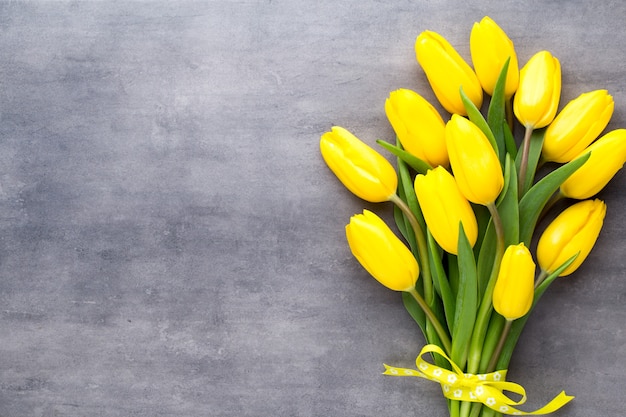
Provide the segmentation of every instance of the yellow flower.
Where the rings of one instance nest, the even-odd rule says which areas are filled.
[[[591,152],[590,158],[562,184],[560,190],[563,195],[567,197],[580,200],[592,197],[600,191],[613,177],[622,167],[626,161],[626,129],[617,129],[606,134],[584,150],[578,157]]]
[[[375,279],[388,288],[395,291],[408,291],[414,288],[419,274],[418,264],[411,252],[378,216],[372,212],[364,209],[363,214],[354,215],[345,229],[348,242],[352,253],[360,263]]]
[[[464,196],[470,201],[477,204],[487,205],[494,202],[503,188],[504,180],[500,163],[496,152],[483,132],[471,121],[461,116],[454,114],[446,125],[445,132],[446,141],[452,169],[458,186]]]
[[[482,88],[476,74],[447,40],[437,33],[430,31],[424,31],[417,37],[415,46],[416,58],[423,69],[437,98],[445,109],[449,112],[463,115],[467,114],[460,95],[460,88],[479,109],[482,105],[483,95]]]
[[[614,109],[614,103],[613,99],[606,90],[596,90],[591,92],[584,93],[566,105],[547,128],[545,134],[542,152],[545,160],[563,163],[571,161],[596,139],[608,124]]]
[[[397,175],[392,165],[381,155],[344,128],[334,126],[331,131],[325,133],[321,136],[320,147],[321,153],[327,165],[344,185],[357,196],[369,202],[380,202],[387,201],[395,194],[397,187]]]
[[[470,49],[473,63],[476,74],[483,88],[489,95],[493,95],[495,85],[506,60],[510,58],[505,87],[505,96],[508,98],[512,97],[518,87],[519,79],[519,69],[517,57],[513,43],[506,34],[490,17],[486,16],[480,22],[474,23],[470,37]]]
[[[569,275],[579,267],[590,253],[599,235],[606,212],[606,204],[596,199],[579,202],[566,209],[550,223],[541,236],[538,243],[537,252],[538,263],[544,272],[553,272],[575,254],[579,254],[572,264],[562,272],[560,276]]]
[[[518,89],[514,98],[514,112],[518,120],[526,127],[535,129],[547,126],[555,117],[559,103],[561,88],[561,73],[560,62],[547,51],[541,51],[534,55],[521,70]]]
[[[385,110],[388,118],[402,145],[407,151],[433,166],[443,165],[447,166],[449,162],[446,148],[444,132],[445,125],[443,119],[434,107],[425,99],[416,92],[406,89],[400,89],[390,93],[389,97],[385,103]]]
[[[437,243],[446,251],[453,254],[458,254],[459,223],[462,223],[466,235],[471,245],[475,244],[477,237],[477,223],[475,215],[468,201],[461,192],[453,176],[444,168],[440,166],[428,171],[425,175],[420,174],[415,177],[415,191],[427,225]]]
[[[521,244],[508,246],[503,256],[493,294],[493,306],[496,311],[508,320],[514,320],[523,316],[530,310],[533,301],[534,293],[535,264],[529,251],[522,242]]]

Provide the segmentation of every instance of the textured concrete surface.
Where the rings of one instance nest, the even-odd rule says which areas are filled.
[[[414,59],[413,42],[420,30],[438,30],[467,57],[470,25],[488,13],[515,39],[521,63],[543,48],[551,51],[563,62],[563,101],[595,88],[608,88],[617,102],[611,128],[626,127],[625,3],[621,1],[377,1],[215,0],[211,1],[92,2],[2,1],[0,7],[0,417],[70,416],[145,417],[170,416],[445,416],[439,387],[427,381],[382,377],[382,362],[409,367],[424,342],[396,294],[383,289],[356,264],[345,243],[343,228],[350,216],[368,206],[389,217],[389,207],[368,205],[348,194],[326,168],[318,153],[318,136],[333,124],[343,124],[369,143],[392,136],[382,106],[389,91],[402,87],[415,89],[432,100],[432,94]],[[557,415],[576,417],[620,416],[626,379],[625,312],[625,275],[626,173],[621,173],[600,195],[610,206],[599,244],[578,274],[553,285],[530,321],[511,365],[510,378],[527,387],[530,408],[540,406],[563,389],[578,397]]]

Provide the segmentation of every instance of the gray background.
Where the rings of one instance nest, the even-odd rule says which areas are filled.
[[[367,275],[350,255],[342,229],[351,215],[367,207],[390,219],[390,206],[366,204],[348,193],[325,166],[318,151],[318,137],[334,123],[346,126],[371,145],[377,138],[394,139],[383,110],[384,99],[394,88],[412,88],[430,99],[434,97],[414,58],[414,38],[426,28],[440,32],[468,59],[470,25],[488,14],[496,20],[516,43],[521,64],[540,49],[548,49],[562,61],[564,102],[586,91],[607,87],[617,104],[610,128],[626,127],[626,2],[620,1],[551,0],[501,1],[250,0],[246,1],[60,2],[0,2],[0,417],[67,416],[444,416],[447,412],[438,386],[425,380],[383,377],[382,362],[410,367],[424,341],[396,294],[383,288]],[[528,409],[538,408],[563,389],[578,397],[557,415],[576,417],[620,416],[626,379],[625,318],[625,176],[623,172],[599,195],[609,206],[600,242],[578,273],[553,285],[529,322],[511,366],[510,378],[528,388]]]

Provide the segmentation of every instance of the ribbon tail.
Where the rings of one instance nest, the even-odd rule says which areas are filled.
[[[385,368],[385,372],[382,374],[384,375],[399,376],[409,376],[422,377],[423,379],[423,376],[419,374],[416,370],[404,368],[393,367],[386,364],[383,364]]]
[[[533,412],[525,412],[503,404],[489,404],[489,402],[482,402],[490,408],[503,414],[512,415],[544,415],[552,413],[562,407],[576,397],[567,395],[563,391],[547,404],[543,407]]]
[[[548,404],[532,413],[527,414],[539,415],[548,414],[553,412],[559,409],[576,397],[568,395],[563,391],[559,394],[551,401]]]

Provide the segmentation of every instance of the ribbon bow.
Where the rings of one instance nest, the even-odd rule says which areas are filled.
[[[575,397],[566,395],[564,390],[545,406],[533,412],[525,412],[512,407],[522,404],[526,401],[526,391],[520,384],[505,381],[507,371],[503,370],[485,374],[465,374],[444,352],[438,345],[429,344],[423,348],[416,360],[417,370],[392,367],[385,364],[385,375],[400,376],[413,376],[428,379],[440,383],[445,397],[452,400],[475,402],[479,402],[500,413],[511,415],[540,415],[552,413],[570,401]],[[448,370],[432,364],[421,357],[428,353],[437,353],[452,365],[453,371]],[[517,394],[522,397],[519,401],[515,401],[505,395],[502,391],[507,391]]]

